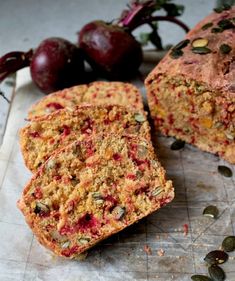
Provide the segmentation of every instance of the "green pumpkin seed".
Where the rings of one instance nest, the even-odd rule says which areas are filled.
[[[204,55],[205,54],[211,53],[211,50],[209,48],[205,47],[193,47],[192,50],[193,53],[198,54]]]
[[[82,238],[78,239],[78,242],[83,245],[85,245],[89,243],[90,239],[91,238]]]
[[[146,120],[145,116],[139,113],[138,113],[134,115],[134,117],[136,121],[141,123],[145,121],[146,121]]]
[[[225,274],[222,268],[216,265],[211,265],[208,269],[209,274],[213,281],[221,281],[225,280]]]
[[[61,244],[61,248],[63,248],[64,249],[69,247],[70,245],[70,241],[67,241]]]
[[[228,10],[231,9],[231,5],[227,4],[225,4],[221,6],[214,9],[214,10],[216,13],[220,13],[224,11],[224,10]]]
[[[233,174],[230,168],[226,167],[226,166],[221,165],[219,166],[218,167],[218,172],[225,177],[232,177],[233,175]]]
[[[171,58],[176,59],[177,59],[183,55],[183,51],[182,50],[172,49],[169,55],[170,55]]]
[[[34,213],[37,214],[42,213],[40,212],[46,213],[50,211],[49,207],[45,204],[40,202],[38,202],[37,201],[36,206],[34,209]]]
[[[234,251],[235,249],[235,236],[229,236],[225,238],[222,243],[222,247],[224,251],[229,252]]]
[[[210,251],[212,252],[208,253],[204,259],[209,265],[217,264],[221,264],[227,261],[228,259],[228,254],[223,251],[217,250],[213,251]]]
[[[190,40],[188,39],[181,41],[176,45],[173,47],[173,50],[180,50],[184,48],[189,44]]]
[[[181,140],[178,140],[174,141],[171,145],[171,150],[177,150],[181,149],[185,146],[185,142]]]
[[[222,44],[220,47],[220,51],[222,54],[226,54],[231,53],[229,52],[233,49],[228,45],[226,44]]]
[[[216,27],[211,29],[211,33],[219,33],[223,32],[223,29]]]
[[[115,219],[120,220],[123,218],[126,212],[126,211],[125,207],[116,206],[113,210],[112,213],[114,215]]]
[[[160,186],[158,187],[154,190],[153,189],[152,196],[157,196],[163,192],[162,186],[161,188]]]
[[[203,25],[201,29],[204,30],[206,30],[214,25],[212,24],[214,23],[210,22],[208,23],[204,25]]]
[[[228,19],[223,19],[218,22],[218,26],[223,30],[230,29],[235,27],[232,22]]]
[[[215,206],[209,205],[211,206],[208,206],[204,209],[203,214],[204,216],[211,217],[216,219],[218,217],[219,213],[219,211],[217,207]]]
[[[194,275],[190,277],[192,278],[191,279],[194,281],[212,281],[212,279],[204,275]]]

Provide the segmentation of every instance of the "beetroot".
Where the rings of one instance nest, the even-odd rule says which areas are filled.
[[[142,51],[141,46],[132,35],[128,33],[122,28],[116,25],[108,24],[102,21],[94,21],[84,26],[79,33],[79,46],[84,52],[86,58],[94,70],[99,71],[99,74],[110,79],[121,80],[131,78],[137,71],[142,61]]]
[[[76,85],[84,79],[84,65],[82,57],[81,52],[78,47],[66,40],[61,38],[49,38],[41,42],[41,43],[34,53],[30,66],[31,76],[35,83],[44,93],[48,93],[71,86]]]

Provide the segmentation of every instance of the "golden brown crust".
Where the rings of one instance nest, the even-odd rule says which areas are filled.
[[[235,86],[234,82],[235,72],[235,67],[232,66],[235,64],[235,52],[234,43],[235,37],[234,28],[228,29],[218,33],[212,33],[211,30],[216,27],[219,21],[223,19],[235,18],[235,6],[230,9],[230,10],[219,13],[212,13],[200,22],[187,34],[185,38],[190,40],[190,44],[181,50],[185,53],[180,58],[174,59],[170,57],[170,50],[168,53],[160,62],[148,76],[146,80],[146,85],[150,84],[151,80],[155,80],[158,75],[161,74],[167,73],[168,76],[182,75],[189,79],[193,79],[199,82],[207,84],[211,89],[222,91],[224,95],[235,96]],[[196,54],[191,51],[192,48],[191,43],[198,38],[205,38],[209,41],[207,46],[212,52],[204,55]],[[229,54],[222,54],[219,47],[223,44],[228,44],[233,48]],[[205,30],[201,29],[204,25],[211,22],[213,26]],[[230,67],[228,70],[227,67],[230,63]]]
[[[28,114],[28,118],[30,119],[47,114],[51,113],[57,110],[64,108],[74,108],[82,104],[91,104],[95,105],[114,104],[128,106],[132,108],[137,109],[143,110],[143,104],[141,94],[139,90],[133,85],[129,83],[117,82],[110,82],[99,81],[84,85],[80,85],[65,89],[48,95],[36,103],[32,105],[30,109]]]

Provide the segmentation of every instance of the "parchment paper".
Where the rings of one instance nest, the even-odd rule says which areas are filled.
[[[218,249],[225,236],[234,235],[235,227],[235,178],[225,178],[217,172],[218,165],[225,165],[231,168],[235,176],[235,168],[212,154],[204,153],[189,145],[179,151],[170,151],[170,146],[174,139],[156,136],[157,151],[160,159],[167,172],[168,178],[173,180],[176,193],[175,201],[133,226],[103,242],[89,252],[87,258],[83,261],[69,261],[54,256],[39,244],[26,224],[22,215],[16,206],[16,202],[19,197],[26,182],[30,179],[31,175],[24,165],[18,146],[18,129],[26,123],[25,119],[29,105],[44,96],[32,85],[27,68],[18,73],[15,97],[12,104],[4,140],[0,150],[0,281],[7,281],[45,281],[86,281],[95,280],[110,281],[133,280],[166,281],[174,280],[183,281],[190,280],[191,275],[197,273],[207,273],[207,267],[203,260],[204,256],[211,250]],[[222,266],[226,272],[228,281],[235,281],[235,254],[231,252],[229,261]],[[215,205],[219,208],[220,214],[217,220],[202,216],[203,209],[209,205]],[[138,86],[143,90],[143,84],[139,82]],[[146,245],[151,249],[146,252]],[[188,225],[188,234],[185,232]]]

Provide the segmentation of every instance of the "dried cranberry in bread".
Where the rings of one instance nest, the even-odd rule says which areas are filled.
[[[206,151],[217,154],[231,163],[235,163],[235,42],[235,6],[229,10],[225,10],[220,13],[213,13],[200,22],[189,32],[184,41],[177,45],[169,52],[149,75],[145,82],[147,89],[147,94],[151,115],[154,121],[156,129],[160,131],[165,135],[174,136],[198,147]]]
[[[85,106],[81,106],[76,110],[72,111],[64,109],[59,110],[52,113],[33,120],[26,126],[20,130],[20,143],[23,156],[26,165],[33,173],[44,162],[45,162],[54,151],[63,147],[78,139],[82,134],[85,138],[91,134],[95,134],[103,132],[111,133],[123,133],[142,136],[148,140],[150,140],[150,129],[145,112],[141,110],[141,112],[128,109],[126,107],[115,105],[103,105],[98,106],[89,105]]]
[[[165,172],[156,158],[153,147],[150,142],[140,137],[123,136],[119,135],[92,135],[81,141],[76,141],[50,157],[32,178],[24,190],[18,206],[23,213],[28,224],[38,239],[40,243],[58,255],[70,258],[74,258],[100,241],[136,222],[171,201],[174,196],[174,192],[171,181],[166,181]]]
[[[31,107],[28,114],[29,119],[51,113],[59,109],[66,108],[74,108],[77,106],[86,103],[96,105],[111,104],[115,104],[119,105],[128,106],[132,108],[137,109],[143,110],[143,104],[141,94],[139,90],[133,85],[128,83],[118,82],[111,82],[97,81],[99,82],[94,82],[87,85],[81,85],[62,90],[51,94],[46,96]]]

